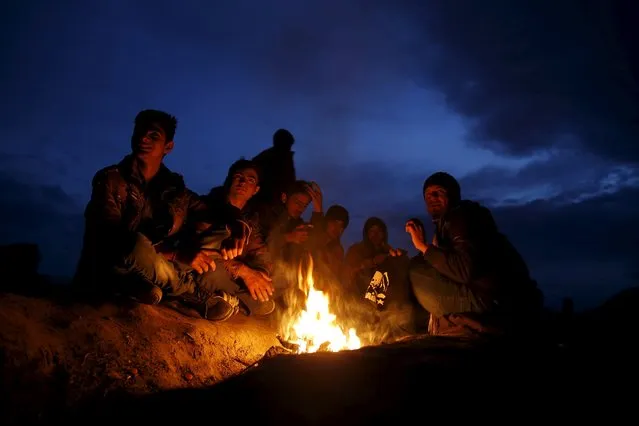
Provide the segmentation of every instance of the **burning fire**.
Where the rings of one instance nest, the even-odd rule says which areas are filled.
[[[336,322],[336,316],[329,310],[329,300],[328,296],[314,287],[313,272],[313,263],[311,257],[305,278],[302,272],[301,265],[298,271],[298,277],[299,285],[306,295],[306,304],[305,309],[295,316],[289,329],[289,337],[288,342],[297,346],[297,353],[311,353],[323,350],[334,352],[345,350],[352,350],[361,348],[361,342],[354,328],[350,328],[345,332]]]

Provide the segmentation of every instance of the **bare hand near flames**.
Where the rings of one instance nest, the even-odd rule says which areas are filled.
[[[303,224],[298,226],[292,231],[286,234],[286,241],[292,243],[301,244],[307,241],[309,236],[309,232],[310,226],[307,224]]]
[[[417,221],[411,219],[406,223],[405,228],[406,232],[410,234],[412,242],[416,249],[422,253],[424,253],[427,248],[425,231],[422,224]]]
[[[263,302],[268,301],[270,296],[273,294],[274,290],[271,278],[263,272],[246,267],[241,276],[253,299]]]

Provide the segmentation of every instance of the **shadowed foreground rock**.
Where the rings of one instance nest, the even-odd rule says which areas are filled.
[[[584,326],[579,339],[559,346],[544,334],[539,342],[520,335],[519,341],[464,341],[448,338],[421,337],[347,352],[261,357],[278,343],[269,325],[240,316],[229,322],[216,324],[187,317],[166,307],[104,305],[99,307],[42,298],[0,294],[0,387],[1,393],[0,424],[62,424],[68,425],[166,424],[173,425],[214,424],[230,421],[234,424],[285,425],[427,424],[443,418],[446,423],[484,419],[521,423],[521,419],[559,419],[573,421],[603,413],[609,424],[635,405],[634,394],[623,388],[634,385],[638,372],[635,342],[636,328],[626,329],[623,339],[618,331],[610,334],[601,318]]]
[[[101,403],[110,393],[124,390],[135,395],[169,389],[211,385],[238,373],[262,357],[267,350],[279,342],[268,324],[239,315],[230,322],[216,323],[187,317],[167,307],[151,307],[130,302],[125,307],[108,304],[97,306],[10,294],[0,294],[0,388],[2,395],[0,424],[21,423],[51,420],[65,414],[67,408]]]
[[[618,372],[609,362],[594,355],[582,357],[561,348],[500,343],[480,344],[449,339],[428,337],[419,339],[347,352],[306,354],[301,356],[281,355],[264,360],[256,367],[211,388],[169,391],[137,398],[114,398],[104,412],[87,412],[75,419],[75,425],[97,420],[104,424],[112,424],[122,418],[133,424],[216,424],[229,421],[235,424],[270,425],[313,425],[430,424],[444,418],[444,424],[460,424],[461,419],[481,422],[501,420],[511,424],[526,423],[521,419],[572,420],[590,417],[596,411],[605,413],[607,419],[614,419],[622,410],[618,400],[610,404],[619,389],[611,386]]]

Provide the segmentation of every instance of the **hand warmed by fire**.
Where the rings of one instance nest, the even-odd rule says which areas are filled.
[[[323,350],[334,352],[345,350],[352,350],[361,348],[361,342],[354,328],[350,328],[345,334],[341,327],[336,324],[336,316],[329,310],[329,300],[328,296],[314,287],[312,258],[309,265],[305,278],[300,268],[298,275],[299,284],[306,296],[306,306],[298,315],[294,316],[288,331],[289,337],[287,341],[297,347],[297,353],[311,353]]]

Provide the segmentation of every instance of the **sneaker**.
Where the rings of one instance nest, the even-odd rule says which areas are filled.
[[[211,321],[225,321],[239,312],[239,299],[235,296],[229,294],[223,291],[219,291],[208,300],[206,304],[206,309],[204,317]]]
[[[163,295],[162,290],[158,286],[148,283],[143,282],[133,286],[127,291],[130,298],[142,304],[155,305],[159,304],[162,299]]]
[[[275,309],[275,303],[272,298],[265,302],[261,302],[252,298],[249,291],[245,290],[237,293],[237,297],[239,300],[240,304],[239,308],[245,316],[267,316],[271,314]]]
[[[193,294],[184,295],[181,297],[183,303],[192,307],[203,317],[211,321],[224,321],[236,314],[239,310],[239,300],[235,297],[223,291],[218,291],[214,293],[210,293],[201,287],[197,286]]]

